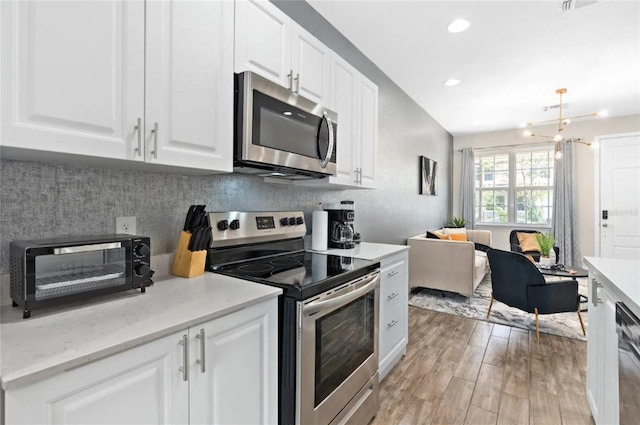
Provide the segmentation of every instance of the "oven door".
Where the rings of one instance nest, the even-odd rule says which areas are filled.
[[[268,165],[290,169],[302,170],[323,175],[336,175],[336,150],[337,114],[251,72],[246,72],[237,76],[237,126],[237,155],[240,162]]]
[[[354,403],[375,411],[377,407],[377,382],[371,384],[372,378],[377,377],[378,355],[379,271],[372,273],[326,292],[315,298],[298,303],[298,311],[301,336],[298,341],[297,377],[297,423],[307,425],[328,425],[348,405],[353,406],[352,400],[357,395],[364,400],[360,403]],[[360,391],[368,384],[372,387],[371,391]],[[358,414],[354,409],[352,415]]]

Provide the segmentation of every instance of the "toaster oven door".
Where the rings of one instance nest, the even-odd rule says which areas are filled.
[[[30,301],[40,301],[80,294],[88,292],[111,292],[120,286],[123,290],[127,286],[131,287],[131,262],[127,260],[131,257],[131,241],[116,241],[111,242],[63,247],[49,248],[45,252],[33,253],[32,261],[28,261],[27,280],[27,291]]]

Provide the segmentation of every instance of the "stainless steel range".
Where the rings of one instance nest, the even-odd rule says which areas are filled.
[[[228,212],[209,214],[213,237],[207,260],[207,270],[282,288],[284,293],[279,300],[279,424],[323,425],[343,423],[366,424],[375,415],[378,405],[378,363],[379,263],[355,258],[305,252],[303,239],[306,229],[302,212]]]

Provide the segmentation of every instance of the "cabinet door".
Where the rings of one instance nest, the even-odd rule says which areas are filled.
[[[618,363],[618,336],[616,330],[616,304],[614,296],[609,293],[606,284],[602,292],[602,317],[603,326],[602,343],[601,347],[602,353],[602,367],[601,371],[603,378],[601,390],[602,392],[602,401],[601,416],[603,424],[611,424],[618,423],[619,419],[619,384],[618,380],[619,376]]]
[[[292,82],[291,55],[291,31],[292,21],[288,16],[274,5],[264,0],[236,0],[235,5],[235,72],[252,71],[285,87],[291,88]]]
[[[331,178],[333,184],[356,185],[356,146],[356,113],[356,94],[358,71],[348,63],[337,55],[333,55],[331,66],[331,90],[332,108],[338,115],[338,127],[336,143],[337,149],[337,174],[335,178]]]
[[[357,144],[358,150],[357,156],[360,160],[360,183],[362,187],[371,188],[375,188],[376,170],[376,159],[378,124],[378,89],[376,85],[361,75],[359,80],[358,89],[358,99],[357,103],[358,117],[355,121],[359,123],[358,134],[359,143]]]
[[[172,335],[41,381],[5,392],[5,424],[73,424],[82,425],[92,423],[117,424],[185,424],[189,422],[188,409],[189,383],[183,380],[179,369],[183,364],[183,347],[179,344],[186,331]]]
[[[268,301],[225,316],[199,326],[190,328],[193,365],[191,378],[191,395],[190,416],[192,424],[275,424],[278,420],[277,397],[278,392],[277,359],[278,352],[277,307],[277,299]],[[195,336],[204,333],[204,351],[202,344],[203,340]],[[201,360],[203,353],[205,361],[203,372]]]
[[[295,92],[317,103],[324,105],[328,105],[330,72],[330,60],[331,52],[327,47],[305,30],[293,23],[292,28],[293,35],[292,58],[292,64],[294,72],[293,88]]]
[[[125,159],[143,159],[137,152],[137,120],[143,118],[144,96],[144,3],[115,1],[3,1],[1,5],[2,73],[2,132],[0,139],[1,145],[42,151]]]
[[[233,124],[233,3],[228,1],[212,2],[187,2],[175,1],[152,1],[146,3],[146,23],[147,27],[146,50],[146,95],[145,126],[146,158],[148,162],[194,168],[224,171],[232,171]]]

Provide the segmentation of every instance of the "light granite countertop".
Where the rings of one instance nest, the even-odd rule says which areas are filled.
[[[30,319],[22,319],[22,309],[2,305],[0,332],[0,371],[1,385],[5,390],[46,378],[170,334],[278,296],[282,289],[211,273],[206,273],[202,276],[187,279],[170,276],[162,277],[144,293],[137,291],[126,291],[77,303],[33,311]]]
[[[383,258],[409,249],[410,247],[406,245],[397,245],[377,243],[362,242],[352,249],[329,249],[326,251],[310,251],[313,252],[330,255],[349,256],[356,258],[368,260],[378,261]]]
[[[624,302],[637,315],[640,317],[640,261],[636,260],[628,260],[594,257],[585,257],[584,259],[590,270],[596,271],[606,279],[603,283],[608,286],[608,289],[612,290],[618,299],[614,300]]]

